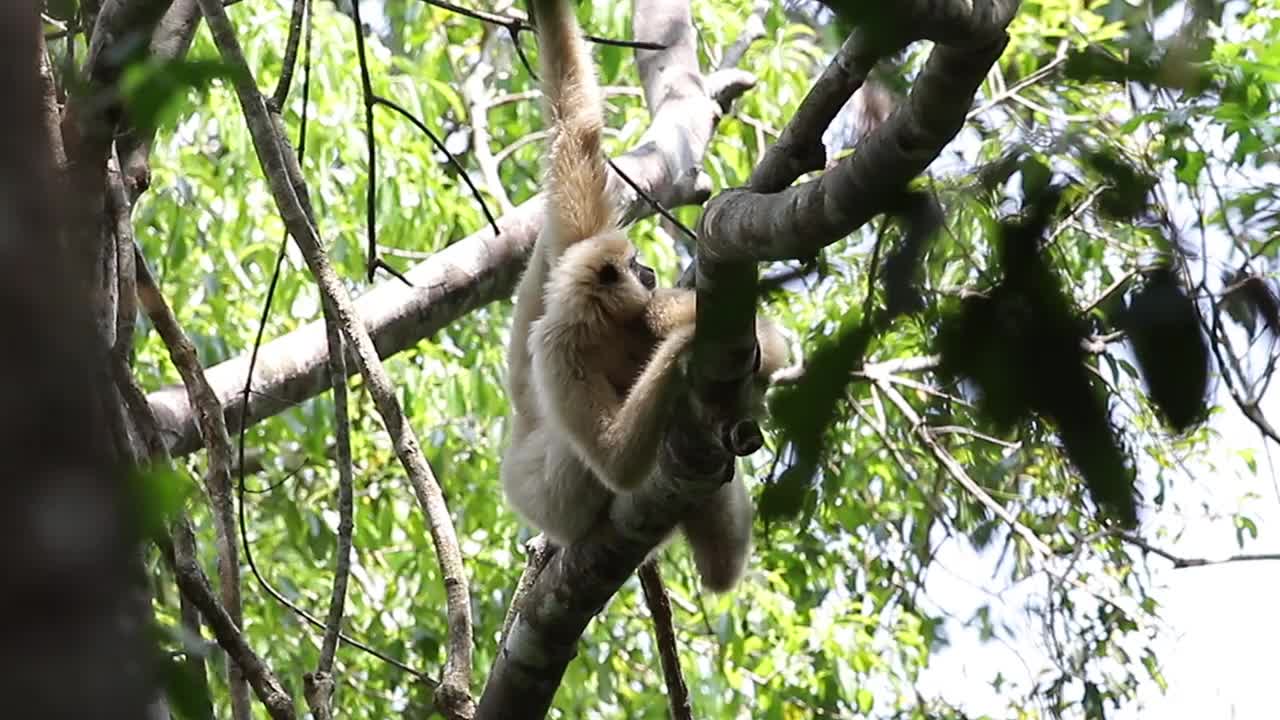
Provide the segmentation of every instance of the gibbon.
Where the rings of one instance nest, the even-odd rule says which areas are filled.
[[[607,166],[601,144],[603,117],[601,94],[569,0],[532,0],[530,4],[538,33],[545,110],[552,123],[546,168],[543,224],[518,291],[508,351],[508,384],[513,406],[511,439],[502,461],[502,479],[507,500],[530,523],[559,545],[573,544],[599,520],[615,493],[631,492],[653,474],[672,399],[682,376],[678,365],[693,340],[697,297],[692,290],[657,290],[653,271],[638,262],[634,245],[618,227],[618,217],[606,192]],[[742,573],[749,552],[752,510],[742,479],[736,477],[680,523],[706,588],[717,592],[731,589]],[[758,320],[757,386],[762,386],[788,359],[785,341],[773,322]]]

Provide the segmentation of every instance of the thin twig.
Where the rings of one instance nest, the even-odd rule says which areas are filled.
[[[318,667],[321,672],[331,672],[343,613],[343,608],[350,571],[354,517],[354,484],[347,391],[347,371],[345,357],[345,345],[335,318],[331,310],[325,315],[330,349],[329,360],[335,408],[335,437],[339,478],[339,517],[337,551],[335,562],[335,578],[326,632],[322,646]]]
[[[1171,562],[1174,569],[1180,569],[1243,562],[1280,561],[1280,553],[1247,553],[1232,555],[1217,559],[1179,556],[1169,551],[1153,545],[1140,537],[1129,533],[1120,532],[1115,535],[1128,543],[1135,545],[1145,551],[1159,556]]]
[[[376,191],[378,183],[376,157],[376,143],[374,135],[374,109],[375,99],[368,64],[364,38],[364,28],[360,13],[360,1],[356,0],[351,3],[353,26],[355,36],[364,110],[364,130],[367,153],[368,174],[366,189],[367,281],[372,282],[377,268],[376,219]]]
[[[288,598],[267,579],[257,564],[248,535],[248,526],[245,496],[247,491],[246,476],[250,464],[246,462],[248,421],[242,416],[239,426],[237,471],[238,478],[239,527],[247,565],[261,588],[274,600],[314,627],[326,632],[327,624]],[[260,316],[254,342],[251,349],[241,397],[241,413],[247,412],[251,393],[256,393],[251,386],[268,319],[281,275],[289,236],[287,230],[282,238]],[[312,54],[313,14],[308,12],[306,16],[303,56],[302,109],[298,132],[298,156],[303,157],[306,149]],[[343,642],[434,687],[438,682],[425,673],[344,633],[339,633],[338,638]]]
[[[526,594],[556,551],[556,547],[549,542],[544,535],[538,534],[524,544],[526,555],[526,564],[518,581],[515,589],[504,620],[499,647],[504,643],[515,614],[515,609],[519,604],[520,599]]]
[[[967,472],[953,456],[943,448],[933,435],[930,428],[900,393],[887,382],[877,379],[876,386],[898,409],[909,422],[913,431],[947,473],[955,480],[977,501],[1010,527],[1013,532],[1023,539],[1036,554],[1046,558],[1054,556],[1051,548],[1032,530],[1020,522],[1003,506],[995,500],[969,476]]]
[[[489,129],[488,114],[491,104],[490,88],[487,81],[492,76],[494,67],[489,59],[497,34],[487,34],[481,45],[476,62],[462,83],[462,93],[468,102],[468,113],[471,123],[473,152],[485,182],[488,193],[495,198],[504,214],[511,211],[514,207],[503,185],[498,166],[494,160]],[[494,221],[495,232],[497,228]]]
[[[344,345],[335,313],[326,305],[324,313],[329,353],[328,358],[333,390],[335,421],[335,435],[339,481],[339,519],[334,578],[326,626],[316,670],[304,676],[304,696],[317,720],[329,720],[332,716],[331,702],[335,687],[333,667],[343,616],[351,563],[352,540],[354,520],[354,486],[350,439],[350,423],[348,415],[347,376]]]
[[[290,29],[282,64],[281,74],[271,100],[272,105],[277,112],[283,113],[285,104],[290,90],[302,33],[304,21],[309,22],[307,17],[310,13],[309,0],[293,0],[290,22]]]
[[[470,18],[506,28],[514,35],[520,32],[528,32],[533,30],[534,26],[526,20],[512,16],[478,10],[469,9],[444,0],[421,0],[427,4]],[[667,48],[661,43],[620,40],[589,35],[582,35],[586,41],[597,44],[628,48],[650,50],[662,50]]]
[[[677,227],[691,240],[696,242],[697,238],[696,234],[679,220],[648,192],[644,190],[626,173],[615,164],[612,158],[606,157],[609,167],[635,192],[642,198],[663,218]]]
[[[678,645],[674,630],[670,603],[656,560],[650,559],[641,565],[637,571],[647,606],[652,617],[662,670],[667,690],[672,720],[693,720],[688,690],[680,666]]]
[[[482,211],[496,236],[501,233],[496,219],[486,204],[480,191],[471,179],[469,174],[459,160],[450,152],[442,141],[427,127],[425,123],[405,108],[391,100],[384,97],[375,95],[372,101],[374,105],[382,105],[398,113],[407,119],[429,138],[439,151],[443,153],[451,164],[459,171],[460,176],[478,202]]]

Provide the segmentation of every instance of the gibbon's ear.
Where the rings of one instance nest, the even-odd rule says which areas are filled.
[[[618,282],[620,275],[617,267],[613,263],[608,263],[599,268],[597,275],[599,282],[604,285],[611,285]]]

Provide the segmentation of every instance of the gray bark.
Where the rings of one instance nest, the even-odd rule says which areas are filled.
[[[153,688],[145,629],[149,618],[139,612],[134,561],[139,547],[126,513],[130,501],[107,423],[114,394],[96,369],[107,360],[91,317],[90,289],[58,238],[62,230],[55,207],[54,144],[46,121],[38,58],[39,8],[35,0],[10,0],[0,4],[0,82],[10,102],[0,143],[0,307],[10,351],[0,355],[0,452],[5,457],[4,502],[0,504],[0,564],[6,575],[0,605],[0,694],[23,717],[134,719],[145,716]]]

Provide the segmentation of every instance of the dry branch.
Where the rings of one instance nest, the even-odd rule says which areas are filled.
[[[161,294],[140,250],[136,250],[134,263],[137,276],[137,292],[142,305],[169,351],[170,356],[182,379],[191,402],[196,408],[201,434],[206,444],[208,463],[205,485],[213,512],[218,562],[219,590],[228,615],[237,628],[243,627],[240,579],[240,562],[234,499],[231,483],[232,448],[228,431],[217,400],[205,376],[194,345],[180,326],[170,307]],[[228,668],[234,717],[246,720],[251,717],[248,689],[239,666],[233,663]]]
[[[649,560],[642,564],[637,573],[640,579],[644,596],[654,627],[663,675],[667,690],[672,720],[693,720],[688,689],[680,667],[678,642],[675,635],[670,601],[656,560]]]
[[[290,720],[296,716],[292,698],[272,672],[245,641],[238,625],[216,598],[196,558],[194,534],[184,520],[174,526],[174,537],[165,554],[174,561],[173,571],[183,595],[198,608],[218,642],[236,666],[243,668],[245,677],[273,720]]]
[[[468,584],[453,525],[441,489],[402,410],[393,387],[372,340],[338,275],[333,269],[295,187],[295,180],[301,184],[294,152],[269,113],[266,102],[256,86],[230,22],[219,0],[198,0],[223,61],[233,69],[235,88],[261,165],[282,218],[318,284],[323,297],[336,316],[384,424],[428,522],[445,587],[448,623],[447,662],[434,695],[437,707],[449,718],[469,718],[473,713],[469,689],[471,670],[472,636]]]

